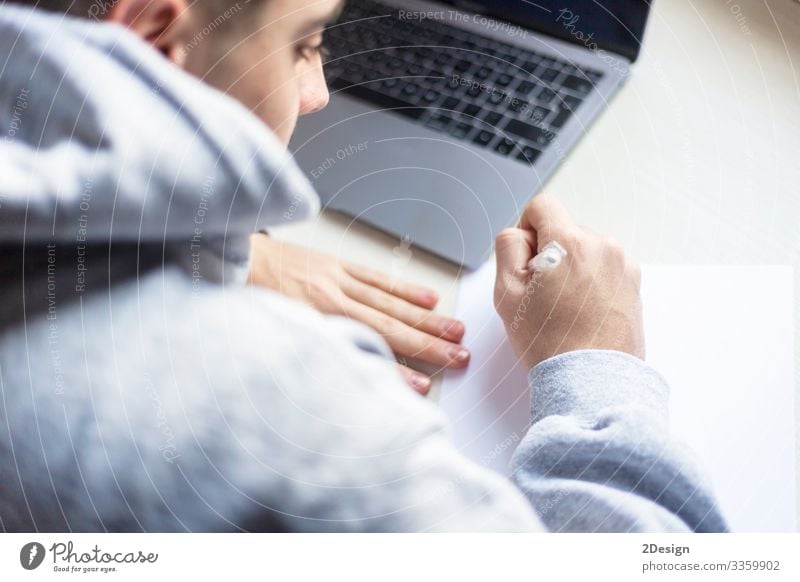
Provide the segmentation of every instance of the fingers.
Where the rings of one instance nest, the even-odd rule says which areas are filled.
[[[416,329],[434,336],[457,342],[461,340],[465,332],[463,324],[453,319],[436,314],[429,310],[418,306],[374,286],[354,280],[342,283],[342,291],[352,299],[394,318]]]
[[[531,229],[536,233],[537,250],[541,250],[545,245],[560,235],[556,233],[563,233],[574,229],[575,225],[566,208],[557,200],[548,194],[542,193],[535,197],[527,206],[521,219],[520,226],[524,229]]]
[[[406,366],[401,364],[397,364],[398,369],[409,386],[420,394],[425,395],[430,391],[431,385],[431,379],[427,376]]]
[[[430,309],[435,307],[439,299],[436,292],[425,287],[402,281],[396,281],[386,274],[358,265],[343,262],[342,265],[346,272],[363,283],[382,290],[387,293],[394,295],[416,305]]]
[[[418,330],[391,316],[352,299],[348,304],[345,315],[354,318],[381,333],[394,352],[402,356],[415,358],[440,367],[457,368],[462,368],[466,366],[470,356],[469,351],[459,345]]]

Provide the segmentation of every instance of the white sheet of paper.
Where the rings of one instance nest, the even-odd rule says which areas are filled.
[[[670,424],[672,435],[690,445],[710,479],[720,504],[734,532],[796,532],[794,400],[793,268],[773,266],[644,266],[642,290],[648,362],[665,376],[671,387]],[[465,344],[473,351],[468,370],[447,372],[441,387],[440,405],[451,421],[456,444],[469,458],[507,475],[510,457],[529,422],[529,397],[525,370],[517,363],[491,302],[495,268],[491,262],[462,278],[456,315],[466,324]]]

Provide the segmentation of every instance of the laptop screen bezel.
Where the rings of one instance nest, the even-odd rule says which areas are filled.
[[[537,22],[519,18],[500,7],[491,6],[478,0],[435,0],[441,3],[449,5],[466,12],[478,12],[494,18],[508,22],[558,38],[580,46],[586,46],[564,28],[544,22]],[[652,0],[635,0],[643,2],[647,6],[648,12],[637,42],[624,43],[604,42],[596,42],[597,48],[618,54],[633,62],[638,58],[641,47],[641,43],[652,6]]]

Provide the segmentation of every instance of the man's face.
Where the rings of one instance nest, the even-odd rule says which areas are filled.
[[[189,37],[193,28],[198,33],[226,14],[231,21],[222,32],[215,32],[186,54],[182,66],[189,72],[241,102],[272,128],[282,141],[288,144],[299,116],[319,110],[327,104],[329,95],[323,74],[320,47],[325,24],[335,19],[342,6],[342,0],[261,0],[265,6],[249,6],[240,13],[236,14],[236,4],[232,3],[227,13],[215,15],[209,11],[197,11],[189,21]],[[233,19],[248,19],[248,22],[233,22]]]

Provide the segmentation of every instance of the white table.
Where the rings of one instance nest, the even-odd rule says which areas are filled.
[[[642,51],[630,80],[545,188],[564,202],[580,223],[618,238],[640,263],[745,264],[792,264],[795,268],[795,288],[800,293],[800,4],[794,0],[656,0]],[[340,215],[325,213],[314,221],[276,230],[276,237],[298,242],[383,270],[391,263],[398,241]],[[451,314],[458,283],[459,269],[427,253],[413,249],[413,259],[401,271],[404,278],[430,286],[442,295],[439,311]],[[796,378],[800,379],[800,341],[796,341]],[[800,384],[797,380],[796,417],[800,420]],[[800,329],[800,309],[794,310],[795,329]],[[800,427],[796,432],[800,452]]]

